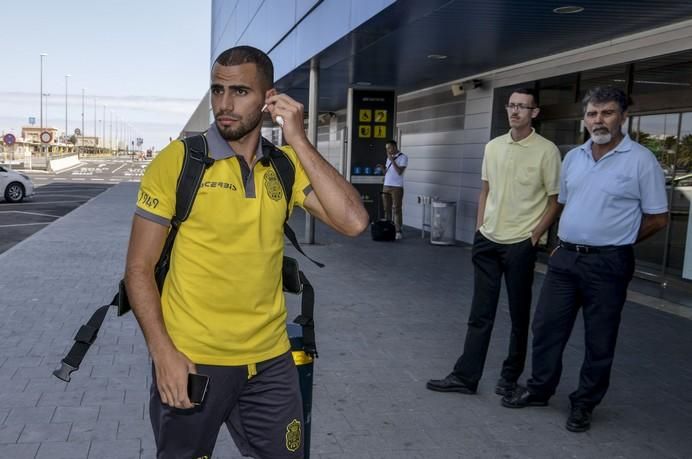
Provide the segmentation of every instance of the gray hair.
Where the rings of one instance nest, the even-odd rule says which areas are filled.
[[[602,104],[610,102],[616,102],[623,113],[626,111],[631,103],[631,101],[624,91],[616,87],[610,86],[601,86],[590,89],[582,100],[583,110],[585,114],[589,103],[596,104]]]

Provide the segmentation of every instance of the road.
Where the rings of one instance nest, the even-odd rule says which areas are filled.
[[[143,174],[150,161],[133,161],[128,158],[104,160],[104,159],[82,161],[78,166],[56,173],[47,173],[43,171],[25,171],[25,173],[31,177],[35,185],[39,186],[50,183],[57,182],[70,182],[93,183],[102,182],[112,184],[125,181],[138,182]]]
[[[124,181],[139,182],[149,161],[132,161],[124,159],[114,159],[112,160],[93,160],[83,161],[79,166],[57,173],[47,173],[43,171],[22,171],[30,176],[37,189],[34,196],[16,204],[0,201],[0,254],[25,239],[114,185]]]

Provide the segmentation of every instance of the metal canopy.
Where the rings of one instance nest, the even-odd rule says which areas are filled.
[[[688,0],[563,0],[399,0],[318,55],[320,63],[320,111],[335,111],[346,107],[347,87],[364,81],[374,86],[395,88],[400,94],[553,54],[598,43],[692,18],[692,2]],[[277,87],[307,105],[309,62],[277,81]],[[583,12],[572,14],[555,14],[553,9],[575,4],[584,8]],[[428,55],[443,55],[446,59],[433,59]]]

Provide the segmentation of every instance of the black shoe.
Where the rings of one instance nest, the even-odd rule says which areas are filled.
[[[506,396],[502,398],[502,406],[509,408],[522,408],[532,406],[548,406],[548,400],[540,398],[533,394],[525,387],[521,386],[518,386],[511,396]]]
[[[517,382],[511,382],[501,377],[498,381],[495,389],[495,393],[502,396],[511,397],[513,393],[517,387]]]
[[[444,392],[457,392],[467,394],[476,394],[476,388],[470,387],[463,382],[457,377],[451,374],[443,379],[432,379],[427,382],[426,388],[433,391]]]
[[[573,406],[571,409],[570,414],[567,420],[566,425],[566,430],[573,432],[584,432],[589,430],[591,422],[591,410],[588,409],[582,406]]]

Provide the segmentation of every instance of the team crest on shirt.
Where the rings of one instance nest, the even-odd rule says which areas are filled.
[[[286,446],[289,451],[294,452],[300,447],[301,441],[301,424],[298,420],[294,419],[287,425],[286,430]]]
[[[264,176],[265,189],[268,195],[272,200],[276,201],[280,200],[283,196],[282,188],[278,178],[273,169],[268,169]]]

